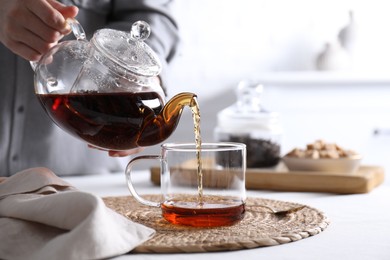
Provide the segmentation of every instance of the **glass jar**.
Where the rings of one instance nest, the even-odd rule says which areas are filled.
[[[281,154],[281,149],[282,127],[281,127],[278,113],[265,110],[262,106],[261,101],[264,87],[260,84],[255,84],[249,81],[241,81],[238,86],[237,91],[237,102],[221,111],[217,115],[217,126],[214,132],[214,136],[217,141],[230,142],[237,142],[246,144],[247,148],[247,168],[253,168],[272,167],[278,165]]]

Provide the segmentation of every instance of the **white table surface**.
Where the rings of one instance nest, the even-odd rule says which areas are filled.
[[[221,259],[225,260],[232,259],[297,259],[302,260],[306,259],[327,260],[331,259],[378,260],[390,260],[390,185],[386,182],[367,194],[341,195],[318,193],[288,192],[257,191],[249,190],[246,195],[253,197],[260,197],[295,202],[309,205],[323,211],[332,223],[320,234],[294,242],[276,246],[225,252],[182,254],[130,254],[121,256],[114,259],[202,259],[211,258],[215,260]],[[96,176],[67,177],[63,179],[81,190],[93,193],[99,196],[117,196],[130,195],[125,182],[125,175],[119,174]],[[154,185],[150,180],[150,173],[146,171],[140,171],[134,174],[134,182],[139,194],[160,194],[160,188]]]

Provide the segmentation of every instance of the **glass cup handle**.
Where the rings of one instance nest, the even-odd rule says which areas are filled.
[[[143,204],[149,206],[158,207],[162,206],[160,202],[155,202],[147,200],[141,197],[136,191],[134,186],[133,185],[131,177],[131,171],[134,164],[141,160],[160,160],[161,162],[161,156],[155,155],[146,155],[144,156],[140,156],[132,159],[128,164],[125,171],[126,178],[127,184],[128,187],[130,192],[137,201]]]

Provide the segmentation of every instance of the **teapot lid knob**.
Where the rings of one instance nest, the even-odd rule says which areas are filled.
[[[138,22],[134,22],[131,28],[130,35],[131,39],[137,41],[143,41],[147,39],[150,35],[151,33],[151,29],[149,24],[144,21],[136,21]]]

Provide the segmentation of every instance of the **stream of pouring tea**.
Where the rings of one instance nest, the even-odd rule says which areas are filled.
[[[197,170],[198,193],[199,199],[198,197],[198,202],[201,207],[203,204],[203,175],[202,170],[201,149],[202,140],[201,142],[200,120],[200,112],[198,103],[196,98],[194,97],[190,107],[192,113],[194,124],[195,142],[196,148]]]

